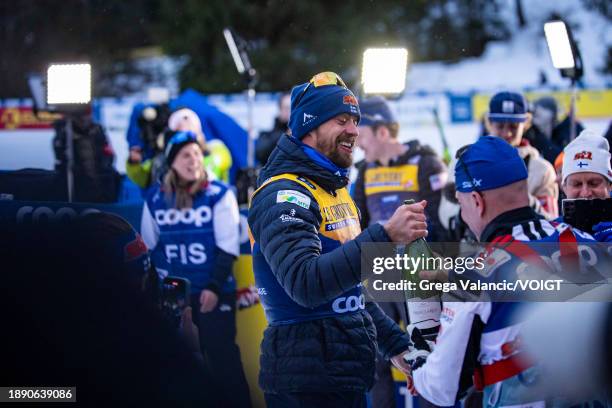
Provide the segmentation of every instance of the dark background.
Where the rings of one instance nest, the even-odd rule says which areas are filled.
[[[179,75],[181,89],[191,87],[206,93],[238,92],[244,88],[243,80],[237,74],[221,31],[229,25],[248,42],[252,62],[259,72],[259,91],[284,90],[321,70],[332,70],[341,74],[351,86],[357,82],[362,51],[368,46],[401,46],[410,48],[410,62],[437,60],[452,62],[465,57],[479,56],[488,41],[508,39],[517,25],[525,24],[522,11],[531,3],[523,0],[419,0],[402,1],[380,0],[349,0],[334,2],[326,0],[297,1],[279,0],[133,0],[129,1],[113,0],[0,0],[0,98],[29,96],[25,73],[44,70],[48,62],[89,60],[94,66],[95,96],[120,96],[134,92],[138,82],[116,80],[123,74],[142,77],[146,83],[148,73],[138,69],[133,59],[144,53],[187,57]],[[580,0],[588,7],[612,19],[612,7],[607,0]],[[509,7],[517,17],[511,22],[503,21]],[[605,70],[612,73],[612,47]]]

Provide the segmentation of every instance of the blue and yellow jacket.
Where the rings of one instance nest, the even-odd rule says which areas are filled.
[[[388,242],[389,238],[381,225],[372,225],[361,232],[358,211],[346,189],[348,179],[309,157],[298,139],[283,136],[262,170],[258,189],[253,197],[248,218],[253,248],[253,259],[256,281],[269,324],[262,343],[260,385],[265,392],[365,391],[372,387],[377,347],[386,358],[407,350],[408,339],[394,322],[387,317],[375,303],[365,302],[361,286],[361,244],[368,242]]]

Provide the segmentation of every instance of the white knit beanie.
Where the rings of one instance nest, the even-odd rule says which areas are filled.
[[[580,135],[565,147],[562,171],[562,181],[564,183],[568,176],[572,174],[584,172],[591,172],[601,174],[612,183],[612,171],[610,163],[611,154],[610,154],[608,141],[604,137],[600,136],[589,130],[583,130]]]
[[[168,127],[174,131],[178,130],[181,123],[188,122],[188,129],[183,128],[183,130],[189,130],[197,134],[202,133],[202,127],[201,122],[197,114],[193,111],[187,108],[183,108],[178,110],[171,114],[168,121]]]

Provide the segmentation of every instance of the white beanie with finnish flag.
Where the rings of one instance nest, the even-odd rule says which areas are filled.
[[[575,173],[590,172],[597,173],[603,175],[608,181],[612,182],[612,171],[610,163],[611,156],[607,139],[589,130],[583,130],[580,135],[565,147],[562,170],[562,181],[564,183],[568,176]]]

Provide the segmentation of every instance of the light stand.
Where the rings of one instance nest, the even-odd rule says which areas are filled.
[[[544,28],[546,39],[552,62],[554,67],[560,70],[561,76],[571,80],[571,86],[570,113],[570,142],[576,137],[576,106],[577,92],[576,83],[583,75],[583,63],[579,49],[573,37],[570,27],[563,20],[553,20],[544,24]]]
[[[51,64],[47,71],[47,104],[50,111],[59,112],[65,114],[66,148],[65,152],[66,156],[66,175],[68,202],[72,202],[74,197],[74,148],[73,115],[86,112],[91,101],[91,64]]]
[[[254,113],[254,105],[256,93],[255,88],[257,81],[257,75],[256,70],[252,67],[247,51],[247,43],[240,37],[234,34],[231,28],[224,28],[223,33],[237,70],[245,79],[247,86],[246,94],[247,98],[247,130],[248,134],[247,157],[247,166],[250,168],[254,167],[255,150]]]
[[[67,186],[68,202],[72,202],[74,195],[74,141],[71,115],[66,115],[65,121],[66,141],[66,148],[65,152],[66,156],[66,170]]]

